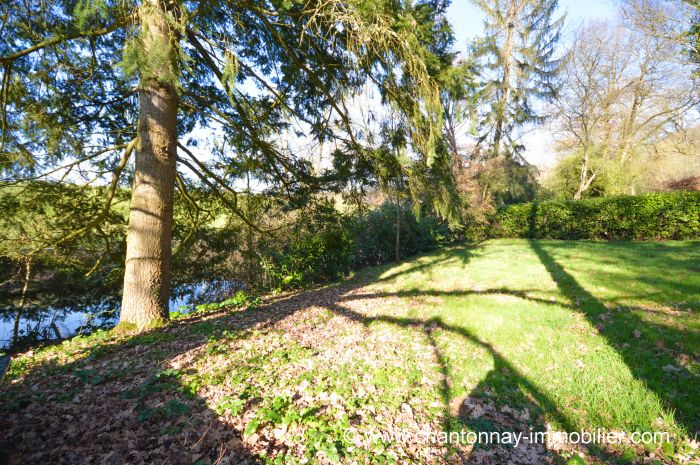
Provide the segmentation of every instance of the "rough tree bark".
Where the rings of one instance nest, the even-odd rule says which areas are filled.
[[[171,270],[171,240],[173,221],[173,199],[176,167],[178,95],[174,83],[173,73],[177,66],[163,67],[161,62],[161,67],[145,65],[141,75],[141,84],[139,92],[139,106],[138,143],[135,164],[135,176],[130,208],[124,283],[120,321],[135,324],[141,329],[167,320]],[[142,32],[142,44],[146,57],[169,57],[174,62],[176,55],[176,39],[166,17],[164,4],[157,0],[144,0],[139,14]]]

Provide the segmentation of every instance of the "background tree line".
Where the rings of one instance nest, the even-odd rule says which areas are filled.
[[[698,12],[671,2],[639,1],[624,2],[615,21],[588,23],[577,32],[567,63],[562,72],[562,89],[553,105],[553,129],[557,142],[557,148],[564,156],[552,175],[550,185],[555,195],[579,198],[588,195],[635,194],[661,188],[664,182],[700,174],[697,130],[698,84],[692,59],[694,51],[688,48],[685,34],[689,16]]]
[[[270,290],[337,278],[354,267],[398,259],[444,242],[467,237],[487,224],[500,206],[542,198],[570,198],[651,191],[671,179],[690,176],[697,165],[697,4],[681,1],[625,0],[615,21],[583,25],[569,46],[560,43],[565,19],[556,0],[475,0],[486,18],[484,34],[472,43],[468,54],[456,54],[445,0],[324,2],[287,0],[221,2],[72,0],[59,2],[29,2],[4,8],[0,46],[1,83],[0,200],[3,204],[2,289],[9,307],[20,310],[43,289],[57,286],[57,277],[71,275],[78,293],[93,289],[97,281],[112,289],[122,288],[121,321],[143,328],[167,319],[171,284],[222,275]],[[524,134],[536,127],[548,127],[556,137],[560,159],[550,173],[542,173],[525,158]]]

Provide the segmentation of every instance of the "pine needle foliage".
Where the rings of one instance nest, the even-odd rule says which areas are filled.
[[[557,57],[555,47],[560,37],[564,18],[555,16],[558,0],[472,0],[485,14],[485,35],[474,42],[473,47],[474,58],[480,66],[479,73],[482,77],[482,99],[488,103],[480,115],[479,140],[487,156],[503,156],[521,163],[526,163],[520,155],[524,148],[519,142],[516,130],[530,123],[540,123],[542,119],[536,108],[536,102],[551,100],[558,91],[557,76],[562,65],[562,57]]]
[[[200,187],[222,198],[236,215],[245,217],[236,200],[241,180],[253,178],[266,194],[297,205],[315,191],[327,188],[339,179],[336,173],[313,173],[306,149],[292,149],[280,134],[290,133],[316,143],[333,140],[350,156],[365,157],[373,154],[357,135],[346,102],[348,95],[369,81],[381,89],[384,100],[404,115],[405,127],[418,156],[414,161],[421,178],[447,164],[440,145],[441,111],[438,78],[451,64],[452,33],[444,15],[448,4],[446,0],[283,0],[163,1],[159,10],[166,14],[170,44],[144,51],[139,17],[153,2],[130,0],[70,0],[55,2],[31,0],[6,9],[0,21],[0,177],[9,184],[40,179],[99,184],[111,178],[115,186],[128,184],[130,169],[118,170],[125,150],[136,139],[138,92],[144,82],[154,78],[174,84],[179,94],[178,131],[180,137],[178,154],[179,190]],[[196,149],[211,141],[211,135],[217,135],[212,154],[203,161]],[[451,180],[433,176],[432,181],[449,187]],[[448,206],[440,204],[439,211],[448,212]],[[438,203],[449,198],[440,194]],[[160,51],[174,49],[175,55]]]

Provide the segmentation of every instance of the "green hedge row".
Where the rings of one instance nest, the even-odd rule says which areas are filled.
[[[499,209],[485,228],[479,226],[472,235],[480,237],[515,238],[634,240],[700,239],[700,192],[675,192],[649,195],[610,197],[561,202],[546,202],[512,205]],[[305,218],[281,245],[271,250],[263,260],[268,285],[273,288],[286,289],[303,287],[310,284],[335,280],[354,269],[390,262],[395,257],[396,209],[390,205],[385,205],[360,215],[343,215],[338,212],[330,202],[308,213]],[[401,257],[405,258],[459,239],[443,222],[429,216],[417,220],[408,208],[401,211]]]
[[[511,205],[499,209],[492,220],[489,236],[500,238],[596,239],[615,240],[660,240],[700,238],[700,192],[671,192],[634,196],[621,196],[585,199],[577,201],[546,202]]]

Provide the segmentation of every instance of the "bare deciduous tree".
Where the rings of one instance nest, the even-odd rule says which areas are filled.
[[[578,32],[567,65],[563,71],[563,87],[554,104],[554,110],[557,116],[554,125],[558,148],[562,152],[578,156],[580,160],[580,177],[574,199],[579,199],[601,173],[617,173],[619,185],[623,191],[634,194],[634,187],[631,160],[674,133],[686,128],[690,114],[698,102],[697,84],[689,70],[689,63],[682,60],[682,45],[668,35],[652,33],[649,28],[642,27],[641,19],[630,21],[623,8],[620,20],[615,23],[597,22],[588,24]],[[649,16],[660,20],[673,14],[668,6],[647,2]]]

